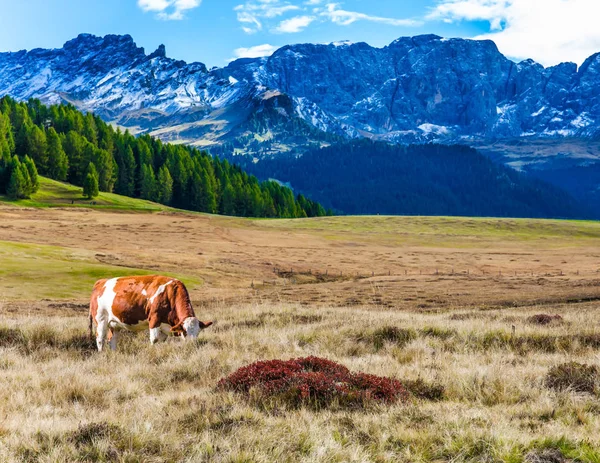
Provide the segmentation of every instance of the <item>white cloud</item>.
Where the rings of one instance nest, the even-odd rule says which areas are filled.
[[[238,20],[242,25],[242,29],[247,33],[255,33],[263,29],[263,23],[295,11],[298,14],[294,17],[281,20],[278,25],[269,29],[275,33],[299,33],[315,21],[323,22],[330,21],[338,25],[347,26],[358,21],[368,21],[395,26],[413,26],[422,24],[422,22],[409,19],[400,19],[368,15],[364,13],[344,10],[339,3],[326,3],[328,0],[308,0],[291,2],[284,0],[250,0],[233,8],[237,13]]]
[[[279,0],[251,0],[239,5],[234,8],[236,12],[238,21],[242,24],[242,29],[249,34],[257,32],[263,29],[262,21],[265,19],[271,19],[279,17],[289,12],[302,9],[298,6]]]
[[[586,58],[600,50],[600,28],[597,23],[600,12],[600,0],[440,0],[438,5],[428,14],[428,19],[450,22],[465,20],[482,20],[490,22],[490,32],[472,38],[479,39],[492,39],[497,45],[501,52],[508,56],[519,59],[531,58],[545,65],[554,65],[564,61],[571,61],[581,64]]]
[[[202,0],[138,0],[138,5],[142,10],[147,12],[149,11],[157,13],[157,18],[165,20],[180,20],[184,18],[186,11],[194,9],[200,6]]]
[[[269,56],[275,52],[277,48],[269,44],[265,44],[247,48],[239,48],[234,51],[235,59],[244,58],[256,58],[260,57]]]
[[[326,9],[320,13],[323,16],[328,18],[335,24],[346,26],[352,24],[357,21],[367,21],[374,22],[396,26],[413,26],[420,25],[421,22],[410,19],[399,19],[383,17],[368,15],[363,13],[351,11],[347,11],[340,8],[340,4],[334,3],[330,3],[326,5]]]
[[[282,21],[274,30],[274,32],[281,33],[295,33],[299,32],[303,30],[311,24],[316,18],[312,16],[298,16]]]

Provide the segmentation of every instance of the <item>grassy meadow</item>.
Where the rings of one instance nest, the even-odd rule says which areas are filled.
[[[543,327],[531,324],[527,318],[543,309],[539,307],[509,311],[423,313],[386,311],[375,308],[345,308],[313,309],[290,305],[251,304],[233,307],[216,305],[202,309],[202,317],[219,320],[196,344],[172,342],[150,347],[144,335],[122,337],[119,352],[98,355],[86,335],[83,317],[4,317],[0,326],[0,399],[2,404],[0,458],[4,461],[66,462],[77,461],[114,461],[177,462],[182,461],[271,462],[275,461],[538,462],[599,462],[600,406],[597,394],[547,388],[544,381],[551,367],[569,361],[597,364],[600,340],[590,341],[600,320],[595,305],[543,307],[564,317],[562,322]],[[219,379],[243,365],[262,359],[304,357],[312,354],[340,362],[354,370],[444,386],[441,400],[412,399],[407,403],[388,406],[379,405],[353,410],[270,407],[249,402],[234,393],[215,390]],[[379,340],[376,335],[392,327],[408,330],[409,336]]]
[[[101,207],[72,207],[58,184],[45,185],[31,204],[0,204],[0,462],[488,462],[527,463],[600,462],[600,373],[592,367],[600,367],[600,224],[593,222],[407,217],[342,217],[292,221],[236,219],[140,207],[138,201],[129,211],[123,197]],[[98,354],[87,332],[87,304],[93,282],[100,277],[162,273],[181,278],[188,286],[198,318],[216,321],[194,344],[171,341],[150,347],[147,333],[120,336],[118,351]],[[407,402],[350,409],[288,406],[217,389],[217,382],[240,367],[259,360],[299,358],[309,356],[323,357],[346,365],[352,371],[392,377],[404,382],[413,394]],[[592,366],[582,378],[569,369],[556,376],[556,367],[571,362]],[[542,325],[532,315],[561,315]]]
[[[0,203],[10,204],[25,207],[79,207],[134,211],[143,211],[147,212],[154,211],[168,210],[168,207],[148,201],[104,192],[100,192],[99,196],[92,200],[88,199],[83,196],[82,188],[66,183],[57,181],[44,177],[39,177],[40,187],[38,192],[34,193],[30,199],[10,200],[5,195],[0,195]]]

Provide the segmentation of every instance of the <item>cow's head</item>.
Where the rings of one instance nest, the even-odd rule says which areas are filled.
[[[199,320],[195,317],[187,317],[184,321],[173,327],[172,327],[171,331],[186,338],[192,339],[196,339],[202,329],[204,329],[212,325],[214,322],[203,322]]]

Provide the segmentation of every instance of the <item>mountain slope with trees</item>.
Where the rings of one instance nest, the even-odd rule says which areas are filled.
[[[136,138],[128,132],[123,133],[90,113],[83,114],[70,105],[44,106],[37,99],[22,103],[5,96],[0,101],[0,193],[5,193],[14,198],[26,198],[36,191],[38,174],[83,187],[84,195],[92,199],[99,191],[116,193],[126,196],[145,199],[188,210],[239,216],[296,218],[327,215],[323,207],[301,195],[296,198],[291,190],[273,181],[260,182],[237,166],[210,156],[206,153],[187,146],[166,144],[147,135]]]
[[[261,178],[275,178],[316,199],[326,206],[347,214],[447,215],[545,218],[593,218],[593,213],[563,190],[498,164],[473,149],[461,145],[447,146],[435,144],[403,146],[360,140],[312,150],[295,160],[280,158],[253,163],[250,158],[240,164]]]

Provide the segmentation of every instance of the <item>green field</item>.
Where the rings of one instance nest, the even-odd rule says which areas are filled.
[[[99,279],[123,275],[150,275],[157,271],[106,264],[99,261],[94,252],[86,250],[0,241],[0,279],[3,292],[2,299],[7,300],[51,299],[56,300],[83,298],[88,296],[94,283]],[[201,284],[198,278],[183,278],[192,288]]]
[[[81,188],[65,183],[60,182],[43,177],[40,177],[40,189],[29,199],[19,200],[15,201],[9,200],[6,196],[0,195],[0,203],[5,203],[27,207],[90,207],[108,209],[115,209],[135,211],[146,211],[148,212],[166,210],[170,208],[159,204],[144,200],[131,198],[110,193],[101,192],[97,198],[90,200],[83,197]]]

